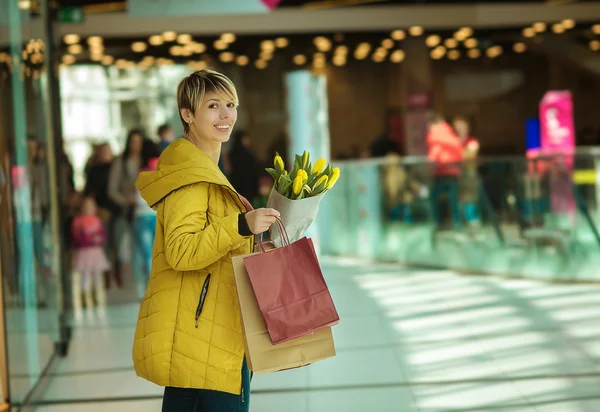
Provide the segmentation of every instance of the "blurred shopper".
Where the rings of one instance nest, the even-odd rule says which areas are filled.
[[[159,154],[163,152],[170,143],[174,140],[175,134],[173,128],[168,124],[164,124],[159,127],[157,132],[159,140],[158,146],[159,150]]]
[[[461,166],[460,162],[463,160],[463,146],[461,141],[452,128],[442,117],[435,117],[431,123],[427,138],[429,149],[428,156],[431,161],[437,164],[435,168],[433,188],[431,193],[432,207],[434,220],[439,229],[441,228],[440,223],[440,212],[441,208],[439,205],[442,194],[445,195],[450,207],[452,221],[454,227],[460,223],[460,214],[458,194],[459,188],[459,179],[461,172]]]
[[[136,286],[139,300],[143,298],[149,279],[152,260],[152,251],[155,237],[156,217],[156,212],[147,204],[138,190],[136,193],[136,202],[135,206],[133,227],[134,237],[134,266]],[[149,139],[145,139],[142,158],[143,160],[143,166],[141,171],[155,171],[158,160],[160,148]]]
[[[165,388],[162,412],[223,411],[249,411],[250,374],[244,358],[244,346],[231,257],[252,252],[252,235],[266,231],[279,215],[275,210],[260,209],[247,212],[251,207],[241,199],[217,166],[221,152],[221,145],[228,140],[237,118],[238,97],[234,85],[226,76],[211,70],[202,70],[185,77],[178,86],[177,99],[185,137],[172,143],[162,154],[156,172],[142,172],[137,184],[145,201],[157,211],[157,228],[150,280],[139,313],[133,349],[134,367],[138,375]]]
[[[456,134],[460,140],[462,144],[463,148],[463,153],[464,159],[475,159],[479,153],[480,145],[478,139],[472,136],[471,135],[470,124],[467,119],[461,116],[458,116],[453,119],[453,127]]]
[[[462,172],[460,186],[460,201],[462,205],[463,213],[466,222],[470,225],[475,225],[480,222],[479,209],[479,196],[480,184],[477,169],[477,159],[480,147],[479,141],[471,135],[470,124],[466,118],[458,116],[453,119],[454,131],[461,141],[463,149],[464,166]]]
[[[103,274],[110,266],[105,254],[103,247],[107,240],[103,222],[97,215],[96,203],[92,197],[85,197],[82,202],[81,210],[78,216],[74,218],[72,225],[72,244],[74,251],[73,257],[72,290],[73,306],[77,316],[82,308],[81,295],[82,290],[85,298],[85,305],[89,309],[95,305],[92,293],[94,291],[97,305],[102,307],[106,304]]]
[[[384,157],[391,154],[400,154],[400,149],[397,143],[390,138],[388,130],[387,130],[374,140],[372,142],[370,146],[370,153],[371,157]]]
[[[86,179],[86,185],[84,189],[84,195],[95,198],[98,210],[98,215],[104,223],[107,230],[107,237],[110,241],[106,242],[105,249],[111,263],[112,270],[117,270],[119,259],[117,254],[118,250],[113,241],[115,237],[112,232],[114,228],[113,221],[119,217],[121,210],[120,205],[113,201],[109,195],[108,190],[110,173],[114,157],[110,144],[104,143],[98,146],[96,161],[94,165],[89,168]],[[110,272],[107,271],[105,279],[108,288],[110,285]]]
[[[131,130],[128,135],[123,155],[116,159],[112,164],[109,177],[108,190],[109,197],[120,209],[119,214],[111,219],[111,233],[113,237],[111,240],[117,249],[117,266],[115,270],[115,279],[119,287],[123,287],[123,263],[130,263],[133,241],[131,232],[137,195],[135,183],[143,163],[142,157],[143,153],[144,135],[140,130]]]
[[[237,192],[252,202],[258,197],[259,188],[258,163],[256,158],[250,147],[251,142],[250,137],[246,131],[240,130],[235,133],[233,137],[233,142],[228,154],[230,168],[229,180]]]

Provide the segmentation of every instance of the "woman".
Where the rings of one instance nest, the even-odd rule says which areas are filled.
[[[135,183],[141,168],[144,163],[143,150],[144,134],[139,130],[132,130],[128,134],[123,155],[114,161],[111,166],[108,187],[108,197],[119,207],[120,213],[112,218],[110,226],[112,241],[117,248],[117,252],[115,264],[115,272],[116,282],[119,287],[123,286],[121,262],[129,260],[132,248],[131,227],[136,199],[136,190]]]
[[[234,134],[232,146],[228,154],[228,158],[231,168],[229,180],[236,190],[251,202],[254,202],[258,196],[259,182],[257,170],[258,168],[256,158],[250,150],[250,136],[244,131],[239,131]]]
[[[248,211],[247,204],[235,191],[218,167],[222,143],[228,140],[237,118],[238,93],[231,81],[223,75],[211,70],[203,70],[192,74],[182,80],[177,91],[178,106],[184,129],[184,138],[175,141],[162,153],[156,171],[142,173],[137,183],[143,197],[157,212],[157,223],[150,280],[140,309],[134,342],[133,355],[137,375],[165,387],[162,412],[212,412],[249,410],[249,372],[244,360],[244,345],[232,265],[232,256],[251,253],[254,235],[266,231],[280,214],[271,208]]]

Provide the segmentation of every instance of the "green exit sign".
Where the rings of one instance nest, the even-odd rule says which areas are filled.
[[[58,13],[58,21],[61,23],[82,23],[84,16],[83,9],[80,7],[67,7],[65,8],[61,8]]]

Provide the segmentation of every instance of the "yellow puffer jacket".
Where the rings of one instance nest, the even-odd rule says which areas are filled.
[[[157,212],[157,223],[150,279],[139,312],[133,348],[134,367],[137,375],[161,386],[215,390],[235,394],[241,394],[241,371],[244,354],[244,347],[231,256],[251,253],[252,237],[242,237],[238,232],[238,215],[247,209],[229,182],[209,156],[186,139],[180,139],[168,146],[161,156],[156,171],[140,174],[137,185],[143,197]]]

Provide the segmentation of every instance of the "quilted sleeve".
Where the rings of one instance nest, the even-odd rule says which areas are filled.
[[[191,271],[203,269],[217,261],[231,251],[241,246],[248,239],[238,233],[238,213],[230,215],[208,224],[207,219],[207,213],[209,206],[208,183],[199,183],[173,192],[166,197],[164,206],[165,254],[167,263],[174,269],[178,271]]]

